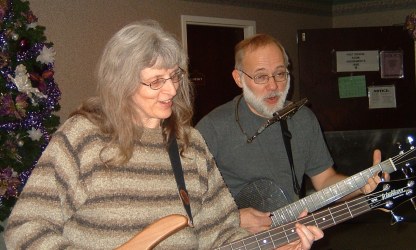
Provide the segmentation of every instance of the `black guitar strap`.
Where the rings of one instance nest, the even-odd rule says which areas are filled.
[[[292,181],[294,189],[294,192],[298,195],[300,195],[300,186],[297,180],[295,171],[294,166],[290,139],[291,141],[292,136],[289,130],[288,131],[288,127],[286,119],[282,119],[280,122],[284,142],[288,157],[291,169],[292,177]]]
[[[169,149],[168,147],[169,156],[174,173],[179,193],[179,195],[190,220],[190,221],[189,225],[193,227],[193,219],[191,211],[189,195],[185,184],[182,166],[181,163],[179,154],[179,150],[176,138],[174,135],[170,135],[172,139],[169,140]]]

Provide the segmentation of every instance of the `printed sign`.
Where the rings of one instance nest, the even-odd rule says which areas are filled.
[[[368,87],[369,107],[370,109],[385,108],[396,108],[396,103],[395,86],[393,85],[381,85],[377,86],[370,86]]]
[[[402,78],[404,77],[403,66],[403,51],[381,51],[380,54],[381,74],[381,78]]]
[[[377,50],[373,51],[337,51],[336,56],[337,72],[349,72],[370,71],[379,71],[379,54]]]

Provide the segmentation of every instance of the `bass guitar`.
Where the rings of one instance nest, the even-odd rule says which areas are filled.
[[[380,172],[392,173],[398,170],[406,171],[416,160],[416,149],[412,146],[410,149],[369,168],[351,176],[335,184],[313,193],[297,201],[290,204],[283,191],[276,183],[268,179],[260,179],[253,182],[244,187],[240,193],[236,197],[236,202],[239,208],[252,207],[262,211],[267,211],[272,212],[272,225],[273,227],[285,224],[290,222],[296,220],[298,216],[306,208],[308,212],[312,212],[324,207],[364,186],[369,178]]]
[[[325,229],[358,216],[375,209],[379,209],[385,212],[390,212],[394,215],[393,210],[397,207],[409,200],[414,200],[416,196],[416,177],[379,183],[374,191],[368,194],[310,214],[302,218],[298,218],[292,222],[258,233],[219,247],[215,250],[248,250],[258,250],[274,249],[294,241],[299,238],[295,230],[295,224],[300,223],[306,225],[316,226],[321,229]],[[162,223],[157,222],[144,230],[118,249],[119,250],[151,249],[164,239],[183,228],[187,226],[187,218],[183,215],[171,215],[161,219]],[[143,235],[152,236],[151,239],[144,239]],[[129,244],[133,242],[139,242],[139,244]],[[150,230],[150,235],[146,232]]]
[[[339,204],[310,214],[294,221],[250,236],[232,243],[221,246],[216,250],[229,250],[234,249],[249,250],[261,249],[259,250],[272,249],[285,245],[298,239],[299,238],[295,230],[295,224],[300,223],[306,225],[316,226],[321,229],[325,229],[358,216],[374,209],[379,209],[386,212],[391,211],[405,202],[409,200],[414,200],[416,196],[416,177],[411,178],[379,183],[375,190],[369,194]]]

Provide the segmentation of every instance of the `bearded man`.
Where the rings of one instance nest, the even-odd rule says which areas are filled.
[[[239,206],[240,212],[241,226],[252,232],[258,232],[269,228],[272,222],[270,215],[272,211],[260,211],[251,207],[244,207],[239,205],[254,197],[245,197],[240,194],[257,181],[264,180],[272,185],[266,188],[266,199],[285,199],[282,204],[291,203],[299,199],[299,189],[305,174],[310,177],[313,187],[318,191],[341,181],[348,177],[336,172],[333,167],[334,162],[327,147],[317,118],[309,108],[303,107],[286,120],[287,128],[286,132],[290,138],[291,158],[288,154],[284,140],[284,132],[281,127],[282,121],[269,124],[273,119],[273,114],[290,104],[286,99],[290,86],[289,60],[284,48],[276,39],[266,34],[257,34],[238,43],[235,48],[235,68],[232,73],[235,83],[241,88],[243,93],[232,100],[218,107],[202,118],[196,127],[203,136],[231,193]],[[367,193],[374,189],[377,183],[382,179],[376,175],[364,181],[365,185],[352,193],[346,199],[363,193]],[[381,154],[379,150],[375,150],[373,156],[375,164],[381,161]]]

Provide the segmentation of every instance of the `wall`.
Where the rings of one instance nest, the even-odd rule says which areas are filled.
[[[58,113],[62,122],[66,119],[70,112],[76,108],[82,100],[90,96],[94,95],[96,86],[94,76],[95,65],[106,42],[121,27],[133,21],[150,18],[158,20],[167,29],[181,38],[180,15],[191,15],[238,19],[255,20],[257,25],[257,32],[266,32],[280,39],[285,45],[295,67],[294,77],[296,80],[297,73],[296,69],[297,59],[296,30],[302,28],[322,28],[331,26],[331,18],[267,10],[186,1],[170,0],[147,1],[143,0],[120,0],[116,1],[104,0],[38,0],[29,2],[33,13],[39,18],[38,24],[46,27],[45,33],[49,41],[53,42],[57,53],[55,64],[55,79],[62,92],[61,109]],[[294,91],[296,96],[297,91],[296,82]]]
[[[30,1],[31,9],[39,19],[38,24],[47,27],[45,32],[48,39],[55,44],[55,48],[57,52],[55,64],[55,79],[62,92],[61,109],[58,113],[62,122],[66,119],[70,112],[76,108],[81,101],[95,93],[95,87],[94,70],[101,52],[107,40],[119,29],[132,21],[149,18],[158,20],[162,25],[181,39],[180,15],[191,15],[238,19],[255,20],[257,32],[269,33],[279,39],[285,46],[292,62],[294,72],[294,98],[298,97],[298,84],[296,31],[300,29],[338,27],[379,26],[383,25],[402,24],[406,15],[411,12],[407,10],[402,10],[339,16],[334,17],[300,14],[288,12],[204,3],[199,3],[190,1],[164,0],[153,1],[147,0],[121,0],[117,1],[103,0],[75,0],[71,1],[61,0],[38,0]]]
[[[383,26],[398,25],[403,26],[407,15],[409,15],[412,11],[416,11],[416,9],[401,9],[403,10],[380,11],[355,14],[334,16],[332,20],[332,24],[333,28],[350,27],[362,27],[379,26]]]

